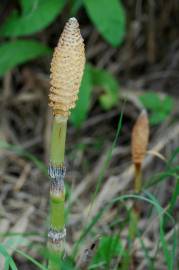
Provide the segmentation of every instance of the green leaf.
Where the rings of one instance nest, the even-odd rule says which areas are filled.
[[[23,257],[27,259],[29,261],[36,266],[37,266],[37,269],[44,270],[48,270],[47,267],[44,266],[35,259],[26,253],[21,250],[17,249],[14,251],[19,254]]]
[[[172,111],[173,107],[173,99],[169,96],[166,95],[161,97],[160,95],[154,92],[147,92],[139,97],[140,99],[140,100],[147,109],[150,110],[150,114],[149,119],[151,124],[156,125],[154,124],[158,124],[164,121]]]
[[[79,93],[79,97],[75,108],[72,111],[70,119],[74,126],[78,128],[80,127],[85,120],[87,116],[87,113],[89,109],[92,86],[91,69],[89,65],[86,65],[82,81]]]
[[[64,270],[80,270],[76,268],[74,264],[74,260],[73,262],[72,258],[68,257],[66,257],[65,260],[61,260],[61,268],[59,269]]]
[[[104,92],[100,97],[100,102],[102,107],[106,110],[108,110],[114,106],[118,104],[119,90],[118,91],[119,88],[117,80],[109,73],[103,70],[97,69],[92,67],[91,65],[87,64],[85,70],[83,78],[80,89],[79,96],[76,107],[75,108],[72,112],[70,119],[71,121],[74,125],[75,126],[79,128],[81,125],[86,119],[90,104],[90,100],[91,92],[93,86],[101,86]]]
[[[151,113],[149,117],[149,122],[150,120],[151,125],[156,125],[162,123],[167,118],[168,114],[164,111],[160,111],[156,112],[155,111]]]
[[[43,55],[49,53],[50,49],[42,44],[36,41],[28,40],[17,40],[15,41],[7,42],[1,45],[0,48],[0,76],[2,75],[16,66],[23,63]]]
[[[30,13],[35,9],[38,4],[39,0],[28,1],[26,0],[19,0],[22,10],[22,14],[24,15],[28,15]]]
[[[120,1],[118,0],[83,0],[86,9],[89,16],[97,28],[98,30],[107,41],[113,46],[117,46],[121,44],[124,38],[125,32],[125,12],[123,7]]]
[[[0,254],[1,254],[5,257],[6,261],[5,265],[6,267],[6,269],[8,269],[8,265],[10,266],[12,270],[18,270],[14,261],[10,255],[8,253],[5,247],[1,244],[0,245]]]
[[[70,16],[76,16],[77,13],[81,7],[83,3],[83,0],[73,0],[71,7],[70,14]]]
[[[0,33],[2,36],[9,37],[13,37],[17,36],[28,35],[36,32],[41,30],[49,25],[57,16],[61,11],[64,6],[65,2],[65,0],[37,0],[31,1],[25,0],[21,0],[22,12],[22,14],[20,14],[15,10],[12,12],[3,25],[0,29]]]
[[[118,104],[119,98],[119,86],[117,81],[112,74],[111,74],[106,71],[98,69],[93,68],[92,71],[93,80],[93,84],[96,86],[101,86],[104,91],[104,92],[100,97],[100,103],[103,109],[108,110]]]
[[[96,254],[90,267],[90,269],[92,269],[97,268],[93,266],[95,265],[98,265],[100,263],[107,266],[110,266],[110,263],[114,256],[120,256],[123,252],[123,248],[118,235],[114,235],[112,236],[103,236],[100,241],[99,246],[97,250]]]

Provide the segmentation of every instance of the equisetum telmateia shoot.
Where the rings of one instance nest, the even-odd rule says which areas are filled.
[[[85,53],[83,39],[81,36],[78,21],[74,18],[70,18],[66,24],[53,55],[51,66],[50,82],[51,86],[49,96],[49,105],[52,109],[53,113],[53,123],[51,139],[50,156],[49,169],[48,169],[50,180],[50,227],[48,233],[49,264],[49,269],[52,270],[60,269],[60,257],[62,256],[64,247],[64,241],[66,234],[64,215],[64,206],[65,196],[64,179],[66,170],[64,163],[67,122],[70,114],[70,109],[74,108],[77,99],[84,68],[85,62]]]

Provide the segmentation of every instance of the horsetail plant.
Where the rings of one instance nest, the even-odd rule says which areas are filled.
[[[141,178],[142,174],[142,164],[145,157],[146,152],[148,144],[149,136],[149,125],[147,113],[145,110],[143,110],[137,119],[136,123],[134,125],[132,132],[132,159],[135,169],[134,189],[135,192],[138,193],[141,191],[142,182]]]
[[[135,193],[140,193],[142,186],[142,164],[145,157],[148,144],[149,136],[149,123],[147,114],[146,110],[143,110],[138,117],[134,125],[132,132],[131,144],[132,156],[132,161],[135,169],[134,178],[134,189]],[[137,233],[139,217],[140,215],[140,207],[136,200],[133,206],[133,207],[130,212],[129,231],[129,246],[130,248],[131,244],[135,238]],[[134,269],[135,252],[133,251],[129,260],[129,264],[131,264],[131,269]]]
[[[52,109],[53,113],[53,124],[51,138],[50,160],[48,172],[51,181],[50,186],[50,227],[48,233],[48,243],[49,257],[48,270],[60,270],[60,260],[64,251],[64,242],[66,234],[64,215],[65,187],[64,189],[65,166],[64,164],[65,146],[67,123],[70,113],[70,109],[75,108],[75,103],[78,98],[79,89],[83,74],[85,62],[85,53],[83,39],[81,36],[78,21],[74,18],[70,18],[66,24],[53,55],[51,66],[50,82],[51,86],[49,96],[49,105]]]

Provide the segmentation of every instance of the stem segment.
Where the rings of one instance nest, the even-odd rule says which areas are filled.
[[[133,207],[131,210],[130,214],[129,229],[129,238],[128,249],[130,250],[133,243],[137,235],[138,231],[138,226],[140,215],[140,203],[139,205],[138,201],[134,201]],[[135,168],[134,183],[134,192],[138,194],[140,193],[142,186],[142,178],[141,163],[134,163]],[[135,255],[135,250],[134,250],[131,255],[129,259],[128,257],[128,263],[129,263],[128,267],[130,270],[135,269],[134,263],[136,254]]]
[[[135,173],[134,186],[134,190],[137,194],[138,193],[141,191],[142,183],[141,179],[142,177],[141,169],[141,165],[140,163],[136,163],[135,166]]]
[[[58,167],[64,164],[65,146],[66,136],[67,120],[64,120],[60,122],[55,119],[57,118],[54,118],[53,123],[52,133],[51,140],[51,146],[50,159],[50,163],[54,166]]]
[[[63,244],[64,246],[64,240],[66,233],[65,227],[64,210],[65,194],[64,183],[65,169],[64,164],[65,146],[66,134],[67,120],[60,121],[54,118],[53,122],[53,126],[51,140],[50,164],[49,167],[49,175],[51,179],[50,190],[50,226],[48,234],[48,243],[49,257],[48,270],[60,270],[60,259],[62,256],[64,249]]]

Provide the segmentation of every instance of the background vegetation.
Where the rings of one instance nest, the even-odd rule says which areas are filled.
[[[87,269],[87,266],[81,266],[81,259],[86,248],[92,259],[88,262],[88,269],[178,269],[179,264],[177,260],[178,250],[178,196],[179,192],[178,169],[178,141],[179,135],[178,112],[178,89],[179,85],[178,74],[179,59],[178,55],[179,43],[178,38],[179,30],[179,5],[177,0],[165,1],[73,0],[31,0],[0,1],[0,89],[1,93],[0,102],[1,119],[0,126],[0,183],[1,187],[0,250],[0,269],[46,269],[45,263],[47,255],[45,248],[47,226],[48,196],[49,184],[47,173],[49,137],[51,129],[51,114],[47,108],[49,85],[49,67],[53,49],[66,22],[71,15],[77,17],[86,46],[87,61],[77,106],[71,113],[67,144],[67,175],[66,179],[67,197],[66,220],[68,231],[66,247],[67,253],[61,269]],[[133,171],[130,146],[132,126],[143,107],[148,110],[150,124],[150,144],[143,170],[143,191],[139,196],[133,193]],[[132,217],[131,208],[135,201],[139,202],[141,210],[141,218],[138,225]]]

